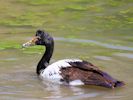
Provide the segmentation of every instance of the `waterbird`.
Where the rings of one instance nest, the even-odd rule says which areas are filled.
[[[58,82],[56,83],[63,84],[72,86],[87,85],[91,85],[100,86],[108,88],[122,87],[121,86],[125,85],[125,83],[114,78],[107,73],[99,69],[98,67],[87,61],[79,59],[66,59],[60,60],[52,64],[49,64],[54,50],[54,40],[52,36],[50,34],[43,30],[37,30],[35,35],[31,40],[27,42],[22,45],[23,47],[27,47],[35,45],[40,45],[45,46],[46,49],[42,57],[37,66],[36,71],[37,75],[42,79],[47,79],[53,82]]]

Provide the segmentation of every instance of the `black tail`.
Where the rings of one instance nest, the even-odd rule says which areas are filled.
[[[114,87],[120,87],[125,85],[125,83],[121,81],[116,81]]]
[[[122,81],[119,81],[115,79],[108,74],[104,72],[100,71],[101,74],[107,82],[108,84],[105,85],[104,83],[105,88],[106,87],[112,88],[124,86],[126,84]]]

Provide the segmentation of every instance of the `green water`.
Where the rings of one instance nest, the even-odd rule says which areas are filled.
[[[133,1],[131,0],[0,0],[0,100],[56,100],[54,99],[63,100],[89,100],[87,99],[96,100],[132,100],[133,86],[133,45]],[[36,66],[42,55],[44,51],[44,47],[37,46],[25,49],[21,48],[21,44],[22,44],[33,37],[37,29],[43,29],[50,33],[54,37],[55,41],[55,50],[52,58],[51,63],[61,59],[70,58],[78,58],[86,60],[91,62],[110,74],[114,77],[121,80],[125,81],[126,86],[112,90],[93,86],[68,87],[50,83],[46,81],[42,82],[37,76],[35,72]]]

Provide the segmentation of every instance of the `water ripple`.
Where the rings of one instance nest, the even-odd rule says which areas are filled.
[[[103,56],[93,56],[97,59],[104,60],[112,60],[112,58],[111,57]]]
[[[124,57],[126,57],[132,59],[133,59],[133,54],[131,53],[117,53],[113,55]]]
[[[116,45],[112,44],[103,43],[95,40],[91,40],[79,39],[66,38],[60,37],[55,37],[55,40],[60,41],[72,42],[81,43],[92,43],[103,47],[113,49],[122,50],[133,51],[133,47],[123,46]]]
[[[90,94],[78,95],[69,97],[65,97],[60,100],[77,100],[82,99],[85,98],[83,99],[88,98],[92,98],[97,96],[101,94],[98,93],[88,93]]]

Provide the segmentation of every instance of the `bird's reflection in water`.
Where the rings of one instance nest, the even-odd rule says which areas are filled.
[[[46,80],[44,80],[42,81],[44,88],[43,88],[46,92],[46,89],[49,93],[50,94],[46,97],[44,98],[54,99],[63,100],[67,100],[71,99],[75,100],[83,98],[89,98],[98,96],[104,93],[102,92],[104,91],[95,90],[95,89],[84,86],[72,86],[57,84],[57,83]]]

